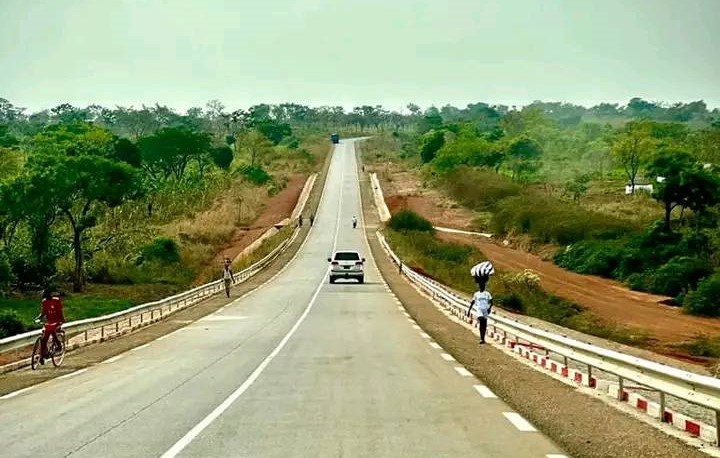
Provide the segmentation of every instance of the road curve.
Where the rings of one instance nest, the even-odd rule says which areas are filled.
[[[0,456],[17,457],[340,457],[420,457],[473,456],[513,458],[563,456],[556,446],[540,433],[529,431],[504,403],[474,385],[481,385],[408,320],[378,274],[362,230],[351,228],[352,215],[362,216],[353,141],[342,141],[335,149],[314,227],[296,256],[272,282],[174,333],[88,369],[37,386],[24,392],[0,400]],[[327,282],[327,258],[334,248],[359,250],[367,257],[366,284]]]

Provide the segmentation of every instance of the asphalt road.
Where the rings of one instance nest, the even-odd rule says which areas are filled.
[[[420,457],[473,456],[513,458],[562,456],[557,447],[539,432],[524,430],[503,402],[474,387],[483,383],[464,372],[407,318],[377,272],[362,230],[351,228],[352,215],[362,216],[353,143],[349,140],[336,146],[314,227],[295,257],[272,282],[174,333],[88,369],[37,386],[28,391],[0,399],[0,457],[291,457]],[[335,248],[359,250],[367,257],[365,285],[349,282],[327,283],[327,258]]]

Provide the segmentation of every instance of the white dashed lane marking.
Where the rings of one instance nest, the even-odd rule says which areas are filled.
[[[435,342],[431,342],[429,343],[432,348],[439,350],[443,349],[442,348],[440,345]]]
[[[461,376],[465,377],[469,377],[473,375],[466,369],[467,368],[462,367],[456,367],[454,368]]]
[[[421,328],[416,324],[415,323],[412,327],[416,330],[420,330]]]
[[[565,455],[559,454],[549,454],[545,456],[547,457],[545,458],[569,458]]]
[[[487,387],[483,385],[474,385],[475,390],[483,397],[486,398],[497,398],[497,396]]]
[[[519,431],[524,432],[535,432],[536,430],[532,425],[519,414],[515,412],[504,412],[503,414]]]
[[[451,355],[443,352],[442,354],[441,352],[441,356],[445,361],[454,362],[455,360]]]
[[[420,333],[421,337],[422,337],[426,339],[430,339],[431,337],[427,333],[423,332]]]

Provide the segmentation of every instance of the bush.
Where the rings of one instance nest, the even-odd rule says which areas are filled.
[[[720,271],[699,282],[696,290],[690,291],[685,297],[683,306],[688,313],[699,315],[714,316],[720,316]]]
[[[674,297],[686,290],[696,287],[701,279],[708,276],[712,273],[709,260],[695,257],[683,256],[676,256],[670,260],[654,272],[649,283],[651,292]]]
[[[140,263],[151,261],[156,261],[163,264],[179,263],[180,257],[178,247],[175,241],[169,238],[157,238],[151,243],[145,246],[142,250],[140,261]]]
[[[238,172],[248,181],[253,184],[260,186],[267,184],[271,180],[271,176],[265,171],[263,167],[258,165],[254,166],[248,165],[243,165],[238,168]]]
[[[518,195],[521,191],[521,187],[504,176],[487,170],[476,169],[468,167],[460,167],[446,176],[442,182],[442,186],[448,190],[449,194],[461,204],[477,211],[492,211],[501,200],[505,198]]]
[[[14,335],[24,332],[25,328],[22,322],[19,317],[15,312],[11,311],[0,312],[0,338],[8,337]]]
[[[4,253],[0,252],[0,294],[6,292],[12,280],[12,270],[9,262],[7,257]]]
[[[589,211],[570,203],[563,202],[553,198],[527,191],[520,195],[502,199],[496,206],[497,210],[493,215],[491,221],[492,230],[499,235],[513,232],[527,234],[540,243],[556,243],[565,245],[588,239],[599,238],[605,239],[618,237],[628,232],[627,223]]]
[[[418,214],[411,210],[401,210],[392,216],[388,223],[389,227],[396,231],[402,232],[409,231],[425,232],[434,233],[434,229],[431,223]]]
[[[602,241],[604,240],[590,240],[576,243],[566,248],[559,250],[554,259],[555,263],[560,266],[576,272],[584,274],[597,275],[614,278],[616,271],[621,264],[626,252],[626,248],[622,240]]]

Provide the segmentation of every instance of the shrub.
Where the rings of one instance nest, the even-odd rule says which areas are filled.
[[[715,316],[720,315],[720,271],[706,278],[698,283],[696,290],[691,291],[685,296],[684,303],[684,307],[688,313],[700,315]]]
[[[695,257],[683,256],[676,256],[670,260],[654,272],[649,283],[651,292],[669,296],[676,296],[685,290],[696,287],[699,281],[712,273],[709,260]]]
[[[10,284],[12,280],[12,272],[11,267],[9,261],[7,257],[4,253],[0,252],[0,294],[6,291]]]
[[[597,275],[608,277],[614,277],[614,273],[620,265],[624,257],[626,248],[622,240],[607,241],[599,240],[590,240],[576,243],[566,248],[559,250],[554,259],[556,263],[560,266],[579,273]]]
[[[180,257],[178,247],[176,243],[173,239],[160,237],[156,239],[152,242],[144,247],[141,254],[140,263],[151,261],[156,261],[165,264],[170,264],[180,262]]]
[[[265,171],[263,167],[258,165],[254,166],[248,165],[243,165],[238,168],[238,171],[246,180],[255,185],[261,186],[267,184],[271,180],[271,176]]]
[[[452,197],[463,205],[479,211],[493,210],[500,201],[505,198],[518,195],[521,191],[521,187],[504,176],[487,170],[475,169],[468,167],[460,167],[446,176],[442,184]]]
[[[413,231],[434,233],[434,228],[430,222],[418,214],[411,210],[401,210],[392,216],[388,223],[389,227],[396,231],[402,232],[407,231]]]
[[[2,338],[18,334],[24,332],[25,328],[22,322],[19,317],[15,312],[11,311],[0,312],[0,338]]]

